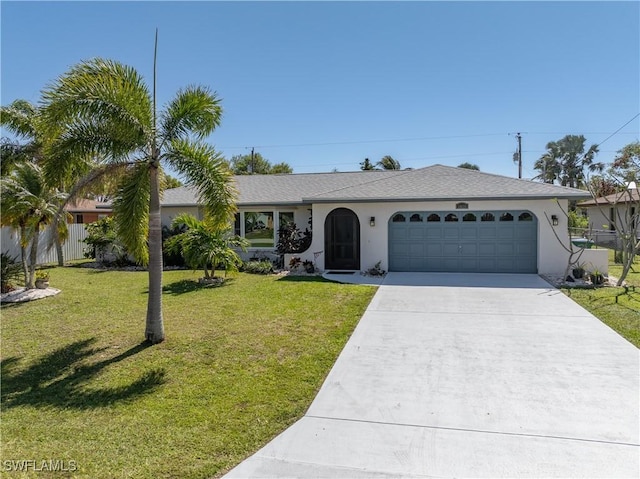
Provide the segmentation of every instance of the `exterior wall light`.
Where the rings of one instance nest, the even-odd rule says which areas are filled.
[[[375,217],[371,216],[373,217],[370,217],[370,226],[373,227],[375,226]]]
[[[554,226],[558,226],[559,222],[558,217],[557,215],[552,215],[551,217],[552,221],[552,225]]]

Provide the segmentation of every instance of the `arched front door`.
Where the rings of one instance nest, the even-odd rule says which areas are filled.
[[[359,221],[355,213],[349,209],[345,208],[339,208],[330,212],[325,221],[324,229],[325,237],[325,269],[352,270],[360,270],[360,226]]]

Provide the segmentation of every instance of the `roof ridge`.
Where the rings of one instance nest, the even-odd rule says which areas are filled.
[[[388,178],[378,178],[363,182],[356,185],[352,185],[346,186],[339,188],[318,193],[306,198],[313,198],[317,196],[331,193],[335,193],[344,190],[352,188],[355,186],[362,186],[369,185],[373,183],[387,179]],[[385,171],[390,173],[395,172],[396,174],[392,175],[393,179],[406,174],[418,171],[413,169],[409,170],[404,170],[368,170],[371,171]]]

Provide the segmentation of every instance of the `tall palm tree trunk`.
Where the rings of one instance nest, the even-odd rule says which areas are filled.
[[[149,277],[149,290],[145,336],[146,340],[154,344],[162,342],[165,337],[164,332],[162,308],[162,272],[163,268],[162,259],[162,247],[161,222],[159,192],[159,173],[157,163],[153,163],[149,165],[150,183],[149,234],[148,242],[149,248],[149,261],[148,265]]]
[[[58,266],[63,267],[64,265],[64,255],[63,251],[62,242],[60,238],[60,235],[57,229],[56,225],[54,225],[53,230],[55,245],[57,260]]]
[[[39,239],[40,233],[38,224],[34,229],[29,258],[29,271],[28,278],[26,284],[26,289],[35,289],[35,271],[37,260],[37,255]]]
[[[21,224],[20,229],[20,238],[21,258],[23,270],[25,284],[25,288],[29,289],[28,288],[29,273],[27,253],[27,244],[25,243],[26,239],[26,226]]]

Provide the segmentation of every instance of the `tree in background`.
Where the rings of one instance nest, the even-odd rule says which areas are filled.
[[[229,224],[235,209],[236,194],[231,173],[221,156],[202,140],[219,125],[222,112],[219,98],[207,88],[195,85],[180,90],[161,112],[156,105],[155,78],[151,92],[136,69],[114,61],[97,58],[76,65],[45,89],[43,95],[45,116],[49,125],[60,125],[65,129],[51,147],[51,159],[46,164],[48,173],[52,178],[65,173],[74,167],[78,158],[91,157],[100,159],[100,163],[78,181],[70,195],[113,174],[122,174],[113,203],[114,219],[118,238],[139,263],[148,264],[149,289],[145,333],[145,339],[155,345],[165,339],[162,309],[162,238],[160,206],[162,163],[166,163],[183,177],[186,184],[194,188],[202,202],[207,217],[221,224]]]
[[[53,141],[58,132],[57,126],[47,124],[40,108],[25,100],[17,100],[6,106],[0,107],[0,124],[17,137],[14,141],[3,137],[0,145],[2,157],[2,176],[7,176],[20,165],[28,163],[43,165],[47,157],[47,145]],[[75,163],[75,170],[69,171],[67,175],[61,175],[53,182],[38,170],[35,174],[41,184],[38,191],[46,195],[48,191],[57,190],[56,197],[60,203],[60,209],[65,200],[65,196],[61,194],[69,189],[75,175],[89,171],[91,162],[89,157]],[[67,231],[66,226],[54,224],[49,247],[55,245],[58,262],[61,267],[64,263],[62,244],[66,238]],[[54,223],[63,216],[61,211],[54,219]],[[20,173],[24,180],[25,170]]]
[[[183,184],[180,180],[165,173],[164,175],[163,182],[163,189],[167,189],[176,188],[183,186]]]
[[[593,144],[585,151],[586,138],[582,135],[568,135],[557,141],[546,144],[547,152],[535,162],[534,168],[541,173],[535,178],[547,183],[553,183],[557,182],[561,185],[574,188],[584,188],[586,184],[586,175],[590,172],[601,172],[605,166],[601,163],[594,162],[595,156],[598,152],[598,145]]]
[[[367,158],[365,158],[363,162],[360,163],[360,169],[363,171],[369,171],[374,170],[376,169],[374,164],[372,164],[370,160]]]
[[[623,269],[616,285],[620,286],[632,268],[635,258],[640,252],[640,191],[637,184],[640,179],[640,142],[633,142],[623,147],[617,154],[607,172],[610,181],[618,185],[618,194],[613,196],[613,200],[608,200],[609,206],[613,207],[615,214],[613,220],[621,247],[620,251]],[[612,198],[611,195],[605,198]]]
[[[400,170],[401,166],[399,162],[389,155],[384,155],[381,159],[376,165],[380,167],[384,170]]]
[[[20,236],[21,255],[26,289],[34,289],[35,273],[40,235],[41,230],[48,225],[52,224],[57,219],[56,225],[59,230],[58,236],[62,238],[66,237],[66,219],[59,216],[66,216],[59,207],[67,196],[57,189],[50,187],[44,176],[42,169],[36,163],[27,162],[16,165],[10,174],[4,176],[0,182],[0,205],[2,225],[11,227],[17,230]],[[27,247],[31,248],[27,256]]]
[[[294,172],[291,166],[284,162],[278,163],[272,165],[270,161],[263,157],[260,153],[256,152],[257,153],[242,155],[234,155],[229,162],[229,166],[235,175],[264,174],[290,174]]]
[[[466,162],[456,166],[459,168],[468,169],[473,170],[480,171],[480,169],[478,165]]]
[[[613,162],[609,171],[610,174],[623,181],[628,183],[634,181],[637,186],[640,182],[640,142],[636,141],[625,146],[617,152],[617,155]]]

